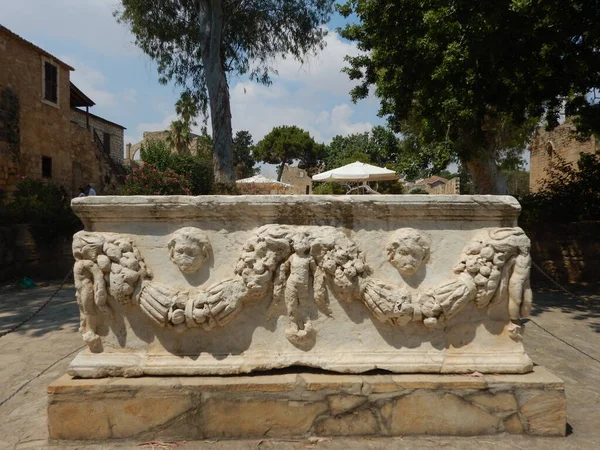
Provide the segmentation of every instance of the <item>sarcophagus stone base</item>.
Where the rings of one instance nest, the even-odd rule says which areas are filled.
[[[231,439],[258,438],[305,438],[311,436],[485,435],[501,433],[526,434],[544,436],[564,436],[566,429],[566,404],[563,382],[541,367],[536,367],[532,373],[517,375],[487,375],[481,376],[425,374],[381,375],[352,375],[307,373],[222,377],[163,377],[80,379],[64,376],[48,387],[49,402],[48,411],[49,434],[51,439],[96,439],[129,438],[138,440],[188,440],[214,438]]]

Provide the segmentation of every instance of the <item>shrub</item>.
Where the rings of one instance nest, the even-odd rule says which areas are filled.
[[[423,189],[418,187],[413,187],[415,188],[410,189],[409,194],[428,194],[430,193]]]
[[[199,155],[181,154],[171,152],[166,143],[158,140],[147,142],[140,151],[142,161],[153,165],[157,170],[164,171],[169,169],[178,175],[185,177],[189,182],[189,188],[192,195],[206,195],[212,193],[213,189],[213,169],[212,160],[204,152]]]
[[[332,182],[325,182],[323,183],[313,184],[313,188],[312,193],[315,195],[339,195],[346,194],[348,188],[340,183]]]
[[[17,185],[11,201],[6,204],[4,208],[7,213],[4,219],[5,223],[26,223],[30,225],[31,232],[38,246],[52,246],[58,238],[68,236],[83,228],[81,221],[75,215],[70,207],[70,197],[64,188],[38,180],[24,177]]]
[[[236,186],[239,194],[246,195],[266,195],[271,193],[275,188],[269,185],[262,184],[248,183],[237,183]],[[285,193],[284,189],[282,189],[282,193]]]
[[[526,227],[548,222],[553,223],[564,223],[580,221],[600,221],[600,151],[594,154],[582,153],[576,167],[566,161],[559,155],[555,155],[546,170],[546,176],[540,192],[525,196],[521,202],[523,212],[519,222]]]
[[[159,170],[154,164],[146,163],[141,167],[134,168],[132,172],[126,176],[125,182],[121,189],[122,195],[191,195],[190,182],[186,177],[176,173],[171,169]]]

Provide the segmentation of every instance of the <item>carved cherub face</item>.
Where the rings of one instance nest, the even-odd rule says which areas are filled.
[[[176,231],[171,238],[168,243],[169,252],[171,261],[177,265],[182,272],[187,273],[192,273],[198,271],[204,262],[209,257],[211,247],[207,236],[199,229],[192,227],[185,227]]]
[[[417,272],[422,263],[429,257],[429,241],[424,234],[413,228],[404,228],[395,232],[389,241],[387,249],[388,259],[393,266],[403,275],[411,275]]]

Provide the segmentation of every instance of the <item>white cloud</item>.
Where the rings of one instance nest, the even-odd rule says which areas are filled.
[[[0,0],[0,11],[2,11],[2,24],[25,38],[34,33],[65,39],[70,39],[78,42],[107,56],[131,56],[141,53],[134,43],[134,39],[130,32],[113,17],[113,12],[119,5],[118,0],[55,0],[51,2],[47,0]]]
[[[142,138],[143,132],[154,131],[158,131],[169,130],[171,122],[177,119],[175,112],[165,117],[162,121],[158,122],[141,123],[137,125],[136,130],[136,136],[134,136],[135,139],[130,142],[134,143],[139,142]]]
[[[137,90],[134,88],[127,88],[119,92],[113,92],[107,88],[110,84],[108,78],[100,71],[87,65],[79,60],[66,56],[62,56],[59,58],[72,66],[75,70],[70,73],[70,80],[85,94],[92,99],[98,108],[105,112],[110,108],[117,106],[122,109],[127,106],[136,104],[137,100]]]
[[[369,121],[353,121],[355,107],[348,105],[349,92],[355,84],[341,70],[345,65],[344,57],[348,55],[355,56],[360,53],[355,44],[344,42],[336,32],[330,32],[326,38],[326,46],[324,50],[312,56],[303,64],[290,58],[278,58],[275,63],[280,75],[273,78],[273,85],[268,87],[248,82],[238,82],[231,90],[232,119],[234,130],[248,129],[257,142],[274,127],[284,125],[295,125],[307,130],[318,142],[328,142],[337,134],[344,135],[369,131],[373,126]],[[369,104],[368,109],[374,109],[377,105]],[[364,108],[365,104],[359,106]]]
[[[278,79],[285,81],[300,82],[312,92],[326,92],[332,95],[342,95],[347,96],[350,91],[357,83],[350,80],[347,74],[340,72],[347,64],[344,60],[345,56],[356,56],[361,53],[355,44],[343,41],[337,32],[330,31],[325,39],[326,48],[309,56],[304,64],[291,58],[278,58],[274,64],[279,74]]]

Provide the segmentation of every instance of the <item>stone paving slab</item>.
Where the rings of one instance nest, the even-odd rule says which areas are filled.
[[[171,448],[186,449],[298,449],[313,448],[329,450],[380,449],[479,449],[483,448],[506,449],[600,449],[600,363],[574,349],[542,330],[540,326],[600,361],[600,294],[586,295],[590,302],[576,301],[559,292],[536,292],[532,320],[527,325],[525,343],[530,356],[536,363],[544,366],[564,381],[568,404],[569,435],[564,438],[545,438],[507,435],[460,438],[456,437],[324,438],[317,442],[305,440],[259,439],[240,441],[221,441],[209,440],[190,442]],[[48,442],[46,387],[66,372],[67,367],[75,352],[83,345],[77,330],[79,320],[73,286],[66,286],[41,313],[17,331],[0,338],[0,403],[25,383],[32,380],[16,394],[0,406],[0,449],[119,449],[150,448],[137,441],[83,442]],[[51,295],[58,285],[50,285],[31,290],[0,289],[0,331],[9,328],[27,315]],[[49,368],[53,363],[70,354]]]

